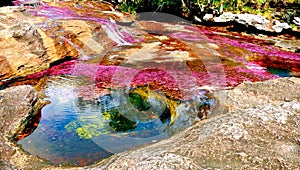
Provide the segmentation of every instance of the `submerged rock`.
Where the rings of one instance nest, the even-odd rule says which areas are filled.
[[[220,91],[215,94],[219,101],[219,105],[214,111],[215,116],[199,122],[192,126],[168,139],[136,149],[115,155],[94,165],[84,167],[84,169],[129,169],[133,168],[154,169],[194,169],[217,168],[256,168],[277,169],[281,168],[288,169],[294,169],[300,166],[300,147],[299,143],[300,139],[300,92],[298,89],[300,82],[300,78],[283,78],[263,82],[251,83],[244,83],[231,90]],[[15,132],[19,125],[28,115],[32,109],[32,105],[36,99],[36,95],[31,87],[25,86],[6,89],[0,92],[1,98],[1,104],[6,107],[1,107],[0,111],[1,115],[7,115],[5,110],[9,112],[10,118],[1,120],[1,133],[5,134],[0,137],[2,143],[1,148],[1,164],[2,168],[22,168],[26,169],[35,168],[70,169],[67,167],[51,167],[41,160],[33,156],[28,155],[8,140],[8,134]],[[12,100],[20,102],[12,105]],[[72,168],[73,169],[82,169],[82,167]],[[3,103],[9,101],[10,104]]]

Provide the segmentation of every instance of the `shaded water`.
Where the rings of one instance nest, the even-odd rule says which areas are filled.
[[[42,4],[39,10],[30,11],[36,15],[50,18],[49,25],[60,24],[64,21],[73,20],[91,21],[100,25],[104,32],[101,38],[105,39],[108,45],[103,48],[105,52],[100,52],[95,48],[87,45],[90,49],[86,47],[80,47],[66,36],[60,38],[77,47],[80,55],[78,60],[67,61],[42,72],[26,77],[37,81],[36,86],[40,93],[45,95],[44,99],[52,102],[41,109],[41,118],[36,120],[38,125],[33,133],[23,139],[27,134],[21,134],[18,143],[29,153],[51,161],[56,164],[88,165],[119,152],[141,145],[166,138],[191,125],[200,118],[206,118],[214,101],[205,89],[218,90],[227,87],[233,87],[245,81],[261,81],[276,78],[280,76],[289,76],[298,74],[300,58],[298,54],[283,51],[271,46],[267,45],[266,41],[253,41],[242,36],[238,37],[223,36],[215,33],[207,28],[199,28],[189,25],[163,23],[151,21],[141,21],[134,26],[126,27],[118,25],[114,22],[107,19],[98,18],[92,14],[88,16],[64,8],[52,7]],[[52,28],[43,25],[43,30]],[[138,34],[134,33],[134,29]]]

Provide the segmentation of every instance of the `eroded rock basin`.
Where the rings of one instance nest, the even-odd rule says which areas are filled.
[[[256,167],[261,168],[296,168],[299,163],[299,78],[275,79],[280,77],[299,76],[300,58],[298,53],[288,52],[278,48],[270,37],[256,38],[247,35],[216,32],[213,28],[197,27],[193,25],[152,21],[135,21],[131,26],[125,26],[134,21],[128,16],[114,11],[104,12],[109,8],[82,4],[75,8],[70,3],[60,2],[60,6],[51,6],[51,4],[41,3],[38,10],[30,8],[26,11],[19,7],[8,7],[0,11],[1,16],[13,22],[5,22],[1,28],[0,66],[0,84],[4,90],[0,92],[1,134],[1,167],[15,169],[67,168],[67,165],[80,166],[91,165],[84,168],[121,169],[133,168],[160,169],[183,169]],[[130,151],[125,150],[147,143],[153,143]],[[246,81],[267,81],[260,83],[242,83]],[[33,85],[39,96],[30,86],[17,86],[26,84]],[[92,8],[93,12],[86,14],[86,7]],[[216,99],[212,98],[210,91],[215,92]],[[17,55],[11,55],[10,51],[18,51]],[[22,56],[26,56],[26,60],[16,60]],[[241,85],[232,90],[223,90]],[[16,146],[16,140],[23,150]],[[123,151],[126,152],[110,156]]]
[[[300,135],[299,126],[300,114],[300,96],[298,88],[300,83],[299,78],[283,78],[270,81],[254,83],[244,83],[231,90],[221,91],[215,94],[217,98],[221,103],[216,110],[217,115],[212,118],[201,121],[165,140],[122,153],[114,155],[94,165],[72,169],[114,169],[139,168],[152,169],[150,168],[187,169],[222,168],[224,167],[233,168],[269,168],[273,169],[280,168],[293,169],[299,167]],[[36,102],[35,93],[31,87],[27,86],[20,86],[1,91],[0,95],[2,96],[1,105],[5,104],[2,109],[6,109],[10,108],[9,114],[12,118],[1,122],[2,132],[5,135],[0,138],[2,143],[1,148],[1,165],[3,168],[10,169],[20,168],[25,169],[70,169],[66,167],[54,167],[45,161],[33,156],[29,155],[12,143],[5,137],[15,132],[31,110],[32,102]],[[4,102],[15,99],[14,97],[21,98],[23,95],[25,100],[14,108]],[[17,108],[26,107],[28,112],[26,114],[23,109],[20,114],[14,116],[12,113],[18,112]],[[5,113],[1,110],[1,114]]]
[[[190,126],[198,120],[203,118],[209,114],[209,109],[214,106],[214,101],[204,89],[198,96],[194,96],[193,100],[183,101],[166,96],[163,92],[157,90],[153,90],[148,86],[131,88],[128,92],[124,89],[104,89],[97,87],[95,82],[83,76],[60,75],[43,78],[44,84],[38,84],[46,88],[40,89],[40,93],[45,94],[44,100],[48,100],[51,102],[41,109],[40,113],[27,124],[25,129],[17,134],[14,138],[23,149],[31,154],[46,159],[57,165],[89,165],[112,155],[135,147],[167,138],[180,131]]]

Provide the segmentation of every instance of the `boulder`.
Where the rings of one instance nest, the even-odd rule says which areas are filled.
[[[4,7],[0,9],[0,17],[1,15],[0,24],[1,27],[0,32],[0,60],[1,64],[0,71],[0,80],[11,79],[21,77],[35,73],[45,69],[49,68],[51,64],[57,61],[62,60],[68,57],[71,58],[76,58],[78,55],[77,49],[66,42],[62,42],[61,37],[56,37],[43,30],[43,25],[37,25],[45,22],[45,18],[41,17],[34,17],[28,14],[23,8],[17,7]]]
[[[106,169],[211,169],[220,169],[224,168],[233,169],[238,169],[242,168],[247,169],[253,168],[262,169],[294,169],[300,166],[300,91],[297,90],[300,84],[300,79],[296,78],[284,78],[264,82],[250,83],[244,83],[232,90],[227,90],[219,92],[215,94],[220,101],[219,108],[215,110],[215,116],[200,122],[170,138],[148,146],[141,147],[137,149],[114,155],[110,158],[99,163],[98,165],[91,166]]]
[[[34,156],[30,155],[26,153],[13,142],[13,138],[15,134],[22,130],[28,121],[33,117],[43,104],[38,98],[37,92],[30,86],[25,85],[23,86],[18,86],[1,90],[0,91],[0,134],[1,132],[0,141],[0,169],[22,169],[24,168],[39,169],[39,167],[47,167],[47,165],[42,164],[47,161],[45,161]]]
[[[255,28],[256,30],[264,32],[276,33],[280,33],[291,28],[288,23],[283,22],[283,23],[277,20],[271,20],[274,22],[272,22],[263,16],[252,14],[244,13],[246,14],[234,14],[231,12],[225,12],[219,16],[214,18],[213,21],[217,23],[223,23],[234,22],[234,26],[238,27],[243,26],[249,29]],[[253,30],[246,30],[249,31],[255,31]],[[243,31],[245,30],[241,30],[239,31]]]
[[[252,168],[265,169],[297,169],[300,165],[300,88],[300,79],[296,78],[284,78],[264,82],[250,83],[244,83],[232,90],[227,90],[219,92],[215,94],[220,101],[219,108],[214,111],[216,116],[200,122],[170,138],[151,145],[134,150],[115,155],[108,159],[103,161],[94,167],[113,169],[216,169],[224,168],[233,169],[243,168],[246,169]]]

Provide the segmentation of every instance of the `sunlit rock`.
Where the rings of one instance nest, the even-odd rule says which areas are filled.
[[[44,31],[42,27],[38,26],[39,23],[44,23],[46,18],[39,17],[35,17],[31,16],[25,11],[21,8],[17,7],[8,7],[6,8],[1,8],[0,14],[4,20],[0,24],[5,28],[0,30],[0,56],[2,56],[2,62],[4,62],[1,68],[1,72],[3,72],[0,79],[2,80],[4,79],[21,77],[49,68],[50,64],[68,57],[72,58],[76,58],[78,54],[77,50],[69,44],[58,39],[61,37],[52,37]],[[9,72],[5,71],[9,69]]]
[[[49,121],[48,127],[39,126],[32,141],[29,135],[40,122],[29,121],[22,124],[21,129],[33,122],[34,128],[21,132],[13,131],[7,126],[2,126],[3,133],[9,133],[16,140],[21,140],[25,143],[45,144],[44,139],[51,142],[64,141],[68,142],[76,136],[76,141],[97,140],[96,144],[108,148],[106,152],[86,153],[80,157],[73,156],[74,145],[61,144],[53,147],[52,152],[59,150],[63,156],[51,155],[48,148],[29,148],[40,153],[39,156],[59,164],[67,163],[64,158],[73,159],[74,165],[89,165],[114,153],[125,151],[132,141],[124,137],[141,137],[140,145],[163,139],[177,133],[175,136],[152,145],[117,155],[94,166],[105,169],[147,167],[155,165],[155,170],[168,168],[181,169],[222,168],[226,166],[232,169],[253,167],[252,162],[260,162],[264,168],[280,168],[276,160],[286,161],[287,168],[294,169],[293,164],[281,157],[273,157],[267,154],[268,143],[261,147],[259,135],[263,133],[271,143],[276,143],[274,153],[291,156],[297,166],[298,155],[287,155],[291,152],[298,149],[296,133],[282,133],[292,129],[296,130],[299,106],[297,89],[298,79],[283,79],[251,84],[243,82],[255,82],[284,77],[300,75],[300,55],[292,52],[298,49],[297,41],[276,42],[266,35],[259,38],[237,33],[219,32],[211,28],[191,25],[181,21],[178,23],[141,20],[136,22],[129,14],[114,11],[110,4],[90,1],[80,1],[75,3],[71,1],[20,1],[15,2],[22,7],[8,7],[0,9],[0,84],[9,82],[9,87],[21,84],[32,84],[51,103],[44,108],[42,121]],[[39,169],[45,166],[39,158],[29,155],[13,145],[7,138],[1,137],[5,143],[2,149],[0,166],[21,169],[27,166],[32,169]],[[255,15],[243,14],[239,17],[226,13],[224,20],[239,20],[240,24],[270,32],[273,23],[261,17],[257,19]],[[219,100],[215,101],[207,92],[231,88],[237,86],[234,90],[218,92]],[[264,150],[262,160],[247,148],[253,148],[259,151]],[[141,131],[135,130],[159,124],[162,128]],[[294,139],[287,142],[274,139],[276,135],[286,140],[288,134]],[[81,148],[88,146],[85,151],[95,149],[85,142]],[[5,111],[16,106],[10,104],[4,106]],[[271,162],[274,167],[265,167],[265,161]],[[192,125],[184,133],[179,131]],[[122,99],[116,103],[112,98]],[[64,118],[64,112],[71,113]],[[79,147],[80,143],[71,141]],[[18,118],[16,126],[21,124]],[[58,122],[52,121],[54,116]],[[286,152],[280,153],[281,148]]]
[[[4,90],[0,90],[0,130],[1,134],[0,139],[1,144],[0,147],[0,169],[14,169],[17,167],[22,168],[34,168],[45,167],[45,161],[31,155],[28,155],[22,150],[13,143],[11,142],[17,133],[24,129],[27,122],[35,115],[42,105],[41,101],[39,101],[36,91],[30,86],[16,86],[18,87],[8,88]]]
[[[0,80],[11,79],[22,77],[44,70],[63,61],[78,58],[78,56],[84,57],[88,55],[99,55],[114,46],[124,44],[129,44],[131,43],[123,40],[122,36],[130,37],[126,31],[119,32],[117,28],[114,20],[118,20],[121,22],[126,22],[126,16],[121,13],[115,12],[108,7],[103,7],[103,11],[100,11],[101,15],[95,11],[90,14],[97,14],[89,16],[86,12],[81,14],[79,10],[71,8],[71,2],[62,2],[66,6],[61,8],[50,6],[43,2],[33,9],[25,7],[9,7],[1,8],[0,13],[1,17],[0,22],[0,52],[2,67],[0,67]],[[96,5],[95,10],[97,10],[99,3],[93,3]],[[111,10],[106,12],[107,8]],[[34,13],[38,11],[42,13]],[[34,9],[39,7],[39,10]]]
[[[198,123],[192,127],[166,140],[141,148],[112,156],[108,161],[104,161],[98,164],[98,168],[143,168],[196,169],[219,168],[231,168],[233,169],[242,167],[249,168],[282,168],[292,169],[300,166],[298,150],[300,149],[299,144],[299,94],[298,86],[300,82],[298,78],[267,81],[262,83],[245,83],[232,90],[226,91],[222,91],[217,94],[222,102],[217,111],[219,115],[213,118]]]
[[[263,16],[252,14],[234,14],[231,12],[226,12],[215,18],[213,18],[214,23],[215,22],[220,23],[237,22],[232,24],[234,24],[238,27],[237,23],[240,24],[249,29],[250,30],[238,30],[241,31],[245,31],[254,32],[253,28],[258,29],[256,30],[263,31],[280,33],[285,30],[291,29],[291,27],[286,23],[281,23],[281,22],[277,20],[273,20],[273,22]]]
[[[282,23],[276,20],[274,22],[274,26],[273,24],[272,29],[276,32],[282,32],[282,31],[287,29],[291,29],[291,27],[286,23]]]

